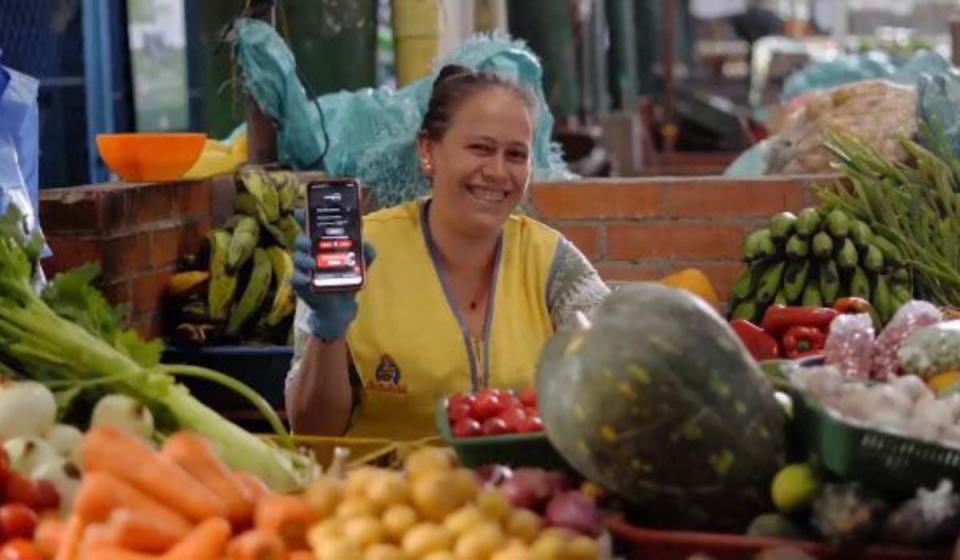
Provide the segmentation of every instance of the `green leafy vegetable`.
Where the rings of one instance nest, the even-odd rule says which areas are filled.
[[[213,442],[230,465],[256,474],[276,490],[290,490],[299,486],[312,463],[307,457],[277,447],[243,430],[197,400],[174,379],[174,375],[192,375],[218,382],[248,398],[268,420],[284,441],[289,442],[289,436],[271,408],[255,391],[224,374],[207,369],[178,365],[158,365],[160,345],[142,341],[134,332],[121,329],[120,315],[89,283],[98,273],[95,267],[86,267],[54,279],[39,297],[30,282],[39,251],[34,251],[34,243],[8,228],[17,219],[8,212],[0,223],[0,369],[19,373],[61,391],[58,396],[62,402],[78,398],[84,390],[93,387],[106,391],[130,395],[149,405],[158,417],[169,417],[177,427],[197,431]]]

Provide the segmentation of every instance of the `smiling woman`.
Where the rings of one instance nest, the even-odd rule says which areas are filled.
[[[587,260],[558,232],[515,211],[531,180],[531,144],[535,119],[533,98],[524,88],[496,74],[449,65],[439,73],[416,141],[421,169],[433,184],[431,197],[373,213],[364,218],[364,237],[376,250],[376,264],[369,268],[365,287],[357,294],[315,294],[306,286],[314,265],[306,243],[295,259],[299,270],[293,284],[300,297],[294,358],[287,384],[288,414],[297,433],[340,434],[408,440],[432,435],[435,401],[452,393],[488,387],[519,388],[532,386],[536,363],[544,343],[577,311],[589,312],[609,292]]]

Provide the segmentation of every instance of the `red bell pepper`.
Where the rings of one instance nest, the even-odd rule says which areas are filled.
[[[825,342],[825,335],[821,330],[816,327],[810,326],[794,326],[787,329],[783,335],[782,340],[784,352],[787,358],[792,359],[796,359],[808,355],[812,355],[823,349]]]
[[[730,325],[744,344],[755,360],[760,361],[776,359],[780,357],[780,349],[777,340],[759,327],[746,320],[740,319],[732,320]]]
[[[826,332],[830,324],[839,314],[836,310],[828,308],[807,306],[794,306],[772,305],[765,311],[760,327],[771,335],[777,337],[790,328],[796,326],[813,327]]]

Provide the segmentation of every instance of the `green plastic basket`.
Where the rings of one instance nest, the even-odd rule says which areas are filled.
[[[435,417],[436,426],[444,443],[453,448],[464,466],[474,468],[494,464],[505,465],[511,467],[537,467],[550,470],[562,470],[573,472],[571,468],[549,441],[545,432],[459,438],[453,435],[446,412],[447,399],[442,399],[437,402]]]
[[[820,465],[829,472],[843,479],[856,480],[903,495],[912,495],[918,487],[934,487],[943,479],[952,480],[956,488],[960,483],[960,450],[949,448],[933,443],[921,441],[905,436],[886,433],[852,424],[825,408],[814,398],[804,393],[792,391],[795,426]]]

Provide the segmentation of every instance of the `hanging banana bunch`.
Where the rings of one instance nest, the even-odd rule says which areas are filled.
[[[304,187],[295,172],[284,170],[269,170],[259,166],[247,165],[236,170],[234,177],[236,192],[233,216],[222,226],[211,231],[197,254],[183,260],[191,265],[171,276],[166,289],[168,332],[177,339],[200,345],[222,342],[256,342],[282,344],[288,343],[296,302],[289,281],[294,271],[290,252],[301,229],[292,212],[303,204]]]

